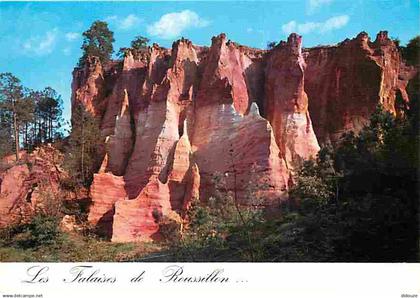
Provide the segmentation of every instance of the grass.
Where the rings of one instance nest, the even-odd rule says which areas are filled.
[[[150,254],[159,252],[164,248],[160,245],[155,243],[146,243],[142,242],[136,243],[114,243],[91,237],[74,234],[62,234],[58,240],[53,244],[40,246],[36,248],[24,248],[13,245],[0,245],[0,262],[122,262],[126,262],[138,260]]]

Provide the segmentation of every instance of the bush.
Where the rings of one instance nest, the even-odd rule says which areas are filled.
[[[33,217],[29,223],[17,223],[1,229],[0,232],[0,247],[15,247],[19,249],[36,248],[56,244],[60,242],[59,218],[55,216],[47,215],[44,213],[38,213]]]
[[[31,221],[28,225],[26,229],[29,234],[28,240],[32,246],[37,246],[55,244],[58,240],[60,235],[59,226],[59,220],[57,217],[41,213],[36,215],[35,215]]]
[[[326,151],[321,151],[317,160],[306,163],[299,173],[296,186],[291,190],[291,194],[305,200],[306,208],[298,208],[299,217],[288,225],[297,229],[293,232],[297,237],[286,246],[289,251],[292,247],[293,254],[286,257],[289,259],[304,260],[360,262],[395,262],[416,261],[418,257],[418,190],[417,185],[418,145],[418,131],[414,128],[416,124],[410,117],[395,118],[379,106],[370,119],[370,123],[358,134],[352,133],[345,134],[340,143],[332,152],[330,162],[321,155]],[[280,260],[284,260],[284,249],[276,252]],[[274,246],[280,246],[276,239]],[[280,237],[285,233],[279,233]],[[419,109],[411,105],[415,109]]]
[[[257,187],[251,183],[246,189],[247,198],[245,198],[246,206],[238,204],[235,199],[236,197],[235,190],[228,190],[227,187],[225,177],[217,172],[213,177],[213,181],[214,187],[213,196],[209,198],[207,202],[202,202],[198,200],[194,201],[188,211],[187,216],[189,220],[189,224],[186,228],[181,239],[177,244],[176,250],[178,260],[189,261],[255,261],[259,260],[261,254],[260,247],[258,242],[259,226],[265,222],[260,206],[261,202],[257,199],[256,191],[261,190],[264,186]]]

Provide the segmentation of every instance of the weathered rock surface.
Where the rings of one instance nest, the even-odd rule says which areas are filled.
[[[80,229],[80,227],[77,223],[77,220],[75,215],[64,215],[62,219],[59,224],[59,227],[61,231],[70,233],[73,232],[74,232]]]
[[[29,175],[29,170],[27,165],[18,165],[11,168],[2,173],[2,177],[0,197],[0,226],[3,226],[13,221],[12,219],[13,215],[20,215],[18,204],[20,203],[24,205],[29,202],[25,202],[24,198],[26,198],[26,188],[24,184]]]
[[[103,101],[105,94],[105,88],[106,90],[104,75],[104,70],[98,58],[89,56],[83,68],[76,68],[73,73],[72,90],[72,112],[76,106],[81,104],[84,108],[94,116],[101,117],[105,107]]]
[[[121,176],[116,176],[111,173],[99,173],[94,175],[94,179],[90,191],[90,195],[92,202],[89,213],[88,220],[89,222],[97,227],[100,234],[107,235],[112,235],[112,228],[113,218],[115,211],[114,205],[116,201],[126,199],[127,195],[125,188],[125,182]]]
[[[133,129],[134,121],[131,115],[129,104],[128,93],[126,89],[124,89],[124,95],[120,112],[115,117],[114,133],[106,138],[106,150],[107,158],[106,171],[109,171],[116,175],[120,176],[124,174],[133,146]]]
[[[233,191],[239,204],[250,204],[250,186],[256,186],[265,200],[262,204],[271,207],[286,199],[291,175],[296,164],[317,154],[320,143],[337,142],[341,133],[351,129],[357,131],[365,124],[377,104],[397,115],[408,102],[406,87],[417,71],[403,63],[398,49],[385,32],[380,32],[373,43],[364,32],[335,46],[301,49],[301,37],[295,34],[269,51],[245,47],[227,40],[224,34],[214,37],[210,48],[197,46],[184,39],[175,42],[170,50],[154,45],[139,57],[129,54],[121,61],[114,61],[102,66],[96,58],[89,59],[84,68],[74,70],[72,105],[81,104],[101,121],[102,138],[106,139],[106,153],[99,173],[95,175],[90,194],[92,203],[88,220],[116,242],[160,239],[160,224],[169,220],[180,223],[194,198],[205,201],[214,191],[214,176],[222,176],[227,191]]]
[[[280,157],[285,160],[288,168],[292,168],[302,160],[315,157],[319,150],[318,142],[312,127],[311,119],[308,110],[308,97],[304,89],[304,74],[306,65],[301,52],[301,37],[295,34],[291,34],[286,42],[282,42],[277,46],[268,54],[265,78],[265,113],[273,128],[275,137],[280,150]]]
[[[23,223],[28,222],[37,211],[54,212],[60,210],[49,210],[52,208],[59,208],[59,202],[66,200],[72,200],[84,195],[81,193],[76,193],[61,189],[60,182],[67,177],[67,173],[58,166],[62,160],[62,154],[57,150],[50,146],[43,146],[28,154],[24,154],[18,162],[10,162],[10,158],[6,157],[7,169],[0,170],[0,227],[16,223]]]
[[[192,200],[199,198],[199,188],[200,178],[197,170],[197,166],[190,159],[192,153],[190,144],[186,132],[178,141],[176,145],[172,164],[166,181],[162,182],[157,175],[153,175],[137,197],[132,200],[120,200],[115,203],[115,214],[113,218],[112,235],[112,241],[120,242],[135,241],[153,239],[159,239],[159,225],[162,220],[166,218],[170,218],[176,221],[181,221],[180,214]]]
[[[405,66],[400,53],[393,41],[389,38],[386,30],[378,33],[376,40],[373,43],[364,31],[352,40],[347,39],[336,46],[311,48],[305,51],[305,58],[307,65],[305,73],[305,90],[309,98],[309,109],[317,138],[321,142],[336,142],[343,132],[351,130],[358,131],[367,123],[370,115],[378,104],[395,115],[400,107],[409,101],[405,88],[409,80],[414,76],[415,72],[413,68]]]
[[[202,199],[206,199],[211,193],[214,175],[219,174],[225,177],[227,190],[233,191],[241,202],[246,204],[249,199],[246,192],[250,182],[258,185],[267,184],[267,198],[275,201],[282,197],[287,187],[288,173],[283,160],[279,158],[279,150],[274,139],[272,129],[267,120],[259,116],[258,108],[254,102],[250,114],[243,115],[250,109],[251,105],[248,93],[252,88],[247,86],[246,71],[253,63],[244,50],[231,42],[226,42],[226,38],[223,34],[212,39],[212,44],[197,95],[194,113],[194,128],[192,141],[194,156],[200,170]]]

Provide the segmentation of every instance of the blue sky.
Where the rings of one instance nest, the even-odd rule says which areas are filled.
[[[196,44],[209,45],[212,36],[225,32],[229,39],[248,46],[265,48],[268,41],[284,40],[291,31],[303,34],[303,42],[306,47],[322,44],[332,44],[355,36],[361,31],[367,31],[373,39],[379,30],[388,30],[391,37],[397,37],[404,43],[419,33],[419,0],[372,0],[368,1],[364,0],[291,0],[287,1],[249,1],[245,2],[229,1],[197,2],[193,1],[179,2],[0,2],[0,72],[11,72],[21,79],[25,86],[35,89],[51,86],[61,94],[65,105],[64,117],[68,119],[70,114],[71,73],[81,54],[80,46],[82,42],[81,33],[87,29],[93,21],[98,19],[107,21],[115,37],[114,49],[129,45],[130,41],[137,35],[146,36],[163,46],[170,47],[173,41],[182,36],[189,38]]]

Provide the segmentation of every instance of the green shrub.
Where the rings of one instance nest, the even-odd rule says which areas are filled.
[[[246,197],[242,199],[247,205],[236,202],[237,191],[235,188],[232,190],[228,189],[225,177],[219,173],[215,173],[213,177],[213,181],[214,189],[213,194],[206,203],[198,200],[193,202],[187,214],[189,223],[175,249],[177,254],[176,259],[184,261],[257,261],[260,254],[260,247],[258,242],[259,232],[259,226],[265,222],[260,206],[262,202],[256,194],[258,190],[264,189],[264,186],[257,186],[250,183],[246,190]]]
[[[29,234],[28,241],[34,246],[48,245],[56,243],[59,239],[60,234],[59,227],[59,220],[57,217],[40,213],[35,215],[31,221],[27,226],[27,231]]]

